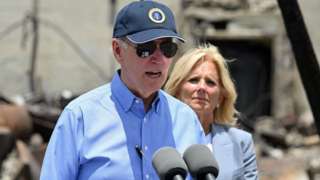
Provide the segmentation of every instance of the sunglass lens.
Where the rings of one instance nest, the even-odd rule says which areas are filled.
[[[164,42],[160,44],[160,48],[162,52],[167,58],[171,58],[171,57],[175,56],[176,53],[178,49],[178,45],[176,43],[169,41],[168,42]]]
[[[151,55],[152,54],[153,54],[157,47],[156,46],[155,42],[151,41],[152,42],[149,42],[142,44],[137,45],[136,50],[137,55],[142,58],[145,58]]]

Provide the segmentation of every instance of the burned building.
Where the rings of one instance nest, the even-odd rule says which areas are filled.
[[[319,138],[316,134],[316,130],[313,124],[314,119],[310,110],[295,62],[292,50],[286,33],[276,0],[183,0],[167,2],[175,7],[181,32],[187,40],[181,53],[190,47],[205,42],[217,45],[222,53],[229,61],[230,69],[238,91],[237,109],[242,113],[241,125],[255,136],[261,179],[285,179],[290,180],[295,178],[306,179],[319,179],[319,159],[316,154],[319,150]],[[36,77],[36,94],[29,95],[29,72],[30,44],[24,49],[15,48],[19,42],[27,44],[25,40],[31,40],[32,34],[28,34],[31,24],[25,24],[25,34],[17,36],[0,37],[0,49],[2,49],[0,73],[1,91],[0,126],[5,124],[12,129],[0,130],[0,136],[6,138],[7,148],[2,149],[6,156],[2,156],[2,178],[6,175],[35,179],[39,172],[39,166],[43,152],[59,114],[64,106],[81,92],[107,80],[110,76],[101,78],[101,74],[94,72],[87,61],[91,60],[100,65],[108,76],[117,68],[112,59],[111,51],[105,45],[111,38],[110,27],[112,18],[106,18],[105,15],[115,11],[114,7],[110,9],[110,3],[99,1],[73,1],[69,4],[52,1],[42,0],[39,7],[39,16],[43,21],[39,26],[41,34],[38,56],[39,61]],[[9,7],[23,11],[31,8],[31,3],[7,1]],[[7,96],[20,91],[16,89],[23,89],[25,107],[16,107],[18,100]],[[16,131],[24,134],[22,139],[12,136],[12,131],[18,130],[24,125],[23,131]],[[17,122],[20,126],[8,125],[8,121]],[[10,109],[18,109],[20,113],[12,113]],[[123,2],[118,0],[115,6],[119,7]],[[9,20],[0,17],[2,24]],[[48,11],[41,14],[41,8]],[[63,91],[59,88],[69,89]],[[19,123],[21,119],[25,124]],[[64,41],[69,37],[69,42]],[[8,10],[0,13],[8,13]],[[83,71],[87,72],[85,77]],[[19,3],[18,7],[13,6]],[[279,167],[274,168],[275,164]]]
[[[231,73],[236,85],[238,96],[236,107],[242,115],[239,119],[242,128],[254,133],[262,179],[319,179],[319,166],[315,166],[319,160],[315,160],[316,153],[319,149],[319,139],[312,114],[299,74],[292,49],[286,31],[279,7],[276,0],[259,1],[255,0],[230,0],[226,1],[214,0],[184,0],[182,4],[183,22],[181,28],[190,43],[185,48],[203,43],[211,43],[217,46],[223,55],[227,58]],[[272,169],[275,164],[279,165],[279,170]],[[303,163],[292,163],[288,165],[289,161],[297,161]],[[308,152],[306,156],[303,152]]]

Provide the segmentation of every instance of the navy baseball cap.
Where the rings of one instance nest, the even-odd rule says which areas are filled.
[[[165,38],[169,37],[178,39],[183,42],[185,41],[177,32],[175,23],[174,16],[171,10],[166,6],[157,2],[151,1],[136,1],[127,5],[119,11],[114,25],[113,34],[113,38],[117,38],[126,37],[132,42],[136,44],[144,43],[150,41],[161,38]]]

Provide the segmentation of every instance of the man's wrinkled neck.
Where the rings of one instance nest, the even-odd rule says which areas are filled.
[[[121,73],[121,69],[116,72],[119,74],[120,78],[122,81],[133,94],[137,97],[141,98],[144,104],[144,109],[146,113],[150,108],[155,98],[157,97],[158,91],[154,92],[149,95],[147,94],[143,94],[139,92],[134,89],[129,87],[127,83],[124,81]]]

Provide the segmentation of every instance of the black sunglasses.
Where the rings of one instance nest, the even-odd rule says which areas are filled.
[[[157,44],[155,41],[151,41],[146,43],[140,44],[134,44],[130,42],[127,42],[130,40],[124,40],[129,44],[131,44],[134,48],[135,46],[137,56],[144,58],[148,57],[154,53],[157,48]],[[159,46],[162,53],[165,57],[169,58],[174,57],[178,49],[178,47],[177,43],[173,42],[173,40],[167,40],[160,43]]]

